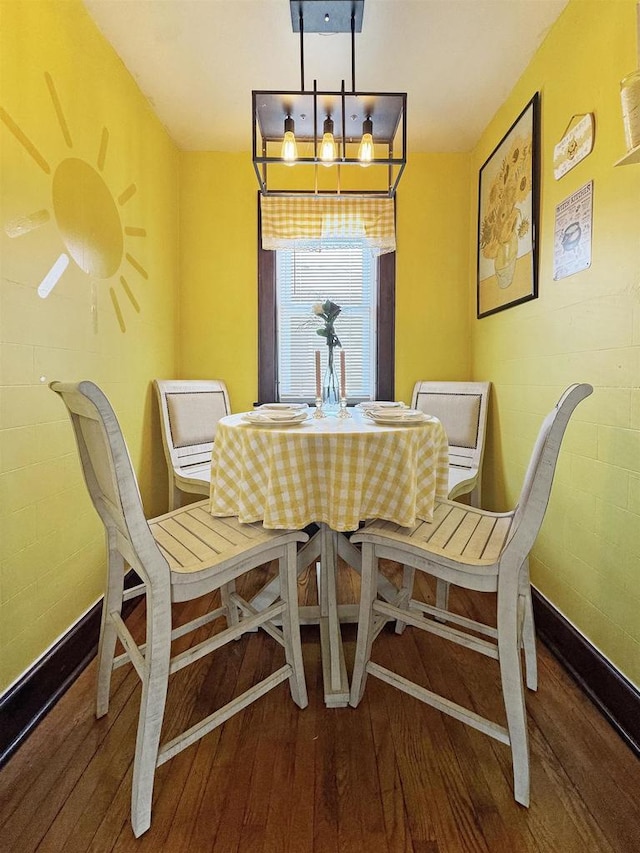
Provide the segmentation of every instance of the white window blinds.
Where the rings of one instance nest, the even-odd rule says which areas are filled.
[[[277,286],[278,374],[279,398],[283,401],[301,399],[313,401],[315,397],[315,351],[320,349],[323,372],[327,362],[327,342],[315,330],[321,325],[312,315],[312,304],[329,299],[342,307],[335,324],[335,331],[345,351],[347,396],[350,403],[374,397],[375,382],[376,278],[377,260],[364,240],[346,240],[342,239],[312,244],[299,244],[295,248],[278,250],[276,268]]]

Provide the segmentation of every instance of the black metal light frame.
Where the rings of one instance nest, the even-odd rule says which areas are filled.
[[[308,195],[331,196],[346,194],[393,198],[406,163],[406,93],[357,92],[355,86],[355,33],[361,31],[364,0],[290,0],[293,31],[300,33],[301,90],[285,92],[254,90],[252,94],[252,155],[255,172],[263,195]],[[352,89],[347,91],[343,80],[340,91],[319,91],[315,80],[312,90],[304,90],[304,38],[305,27],[307,32],[352,32]],[[369,166],[387,166],[385,188],[341,191],[339,170],[343,166],[364,166],[357,156],[346,156],[347,149],[359,145],[364,122],[369,120],[373,122],[374,156]],[[269,186],[269,164],[289,165],[310,164],[316,166],[313,190],[293,190],[275,189]],[[319,189],[318,167],[325,166],[319,155],[323,123],[328,116],[334,121],[334,136],[339,153],[331,167],[338,169],[338,188],[331,190]],[[311,143],[311,156],[297,156],[294,164],[286,163],[282,156],[273,156],[269,148],[282,143],[287,118],[294,120],[296,143]],[[381,150],[387,156],[378,156]]]

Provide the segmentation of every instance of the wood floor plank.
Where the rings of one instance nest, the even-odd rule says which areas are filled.
[[[318,710],[318,722],[316,732],[316,741],[313,794],[314,798],[314,853],[339,853],[338,838],[338,794],[336,774],[336,714],[328,714],[322,706],[322,692],[315,697]],[[318,683],[319,690],[323,691],[321,679]],[[333,709],[338,712],[342,709]]]
[[[457,835],[464,835],[469,850],[492,849],[478,826],[476,804],[466,771],[467,753],[456,754],[449,737],[448,717],[410,697],[402,695],[408,713],[413,716],[418,738],[422,737],[421,747],[428,757],[431,778],[431,800],[434,827],[432,831],[438,839],[444,838],[447,846],[455,845]],[[449,666],[448,676],[438,682],[439,658],[432,653],[431,647],[435,640],[445,647],[452,645],[415,629],[405,629],[402,651],[394,642],[395,636],[388,626],[383,633],[383,653],[387,656],[380,661],[386,666],[420,682],[427,688],[443,693],[455,701],[469,705],[466,696],[452,692],[452,682],[455,687],[455,674]],[[434,603],[433,585],[424,585],[424,575],[418,571],[416,581],[419,592],[414,596],[430,604]]]
[[[252,776],[256,768],[258,744],[264,736],[266,716],[265,702],[256,702],[247,708],[238,721],[241,727],[232,765],[226,769],[233,776],[226,786],[226,794],[225,803],[217,829],[214,849],[226,850],[230,853],[240,850],[241,839],[247,823],[251,818],[252,806],[249,795]],[[259,642],[251,644],[247,651],[238,683],[238,690],[245,690],[255,681],[264,677],[276,667],[276,655],[280,665],[281,650],[264,635],[258,635]],[[280,685],[276,691],[281,703],[291,700],[287,695],[288,685]]]
[[[9,850],[29,851],[35,849],[49,831],[59,812],[73,792],[87,767],[95,761],[105,740],[107,749],[119,752],[122,742],[131,723],[137,716],[135,697],[136,676],[130,675],[112,698],[110,714],[100,720],[95,721],[93,703],[83,716],[83,724],[69,734],[66,746],[62,745],[49,756],[46,741],[42,743],[44,753],[40,775],[26,792],[19,805],[1,829],[3,840]]]
[[[562,788],[572,786],[577,795],[575,799],[584,809],[593,833],[597,833],[599,842],[605,850],[605,840],[613,850],[623,849],[626,844],[629,850],[640,850],[640,760],[629,761],[629,749],[595,710],[592,704],[579,690],[573,681],[543,651],[540,662],[541,685],[538,700],[530,703],[529,715],[539,732],[545,731],[544,746],[553,757],[553,763],[563,775]]]
[[[34,787],[38,783],[38,790],[43,790],[42,796],[46,796],[46,783],[54,784],[56,769],[63,773],[71,758],[74,748],[96,729],[95,708],[95,664],[91,664],[81,675],[73,686],[73,691],[66,692],[55,707],[55,713],[49,713],[37,727],[37,737],[31,737],[20,747],[19,755],[9,761],[0,774],[0,829],[4,825],[25,797],[29,797],[31,808],[36,794]],[[113,673],[110,716],[106,721],[99,723],[101,733],[105,734],[122,705],[126,703],[135,686],[135,679],[128,678],[126,669]],[[43,748],[46,756],[47,779],[43,779]]]
[[[225,663],[226,658],[216,659],[215,653],[207,660],[203,660],[174,674],[170,680],[162,739],[169,739],[201,719],[214,708],[225,703],[229,698],[226,685],[234,683],[233,673],[220,672],[217,665]],[[154,819],[150,831],[134,843],[137,853],[144,853],[161,849],[176,821],[176,813],[183,789],[191,778],[197,753],[195,746],[177,755],[171,762],[161,766],[157,772],[154,790],[154,813],[159,815],[158,821]],[[212,632],[222,631],[226,623],[221,619],[179,639],[174,645],[174,652],[179,652],[201,641]],[[210,705],[202,698],[204,682],[210,674],[215,674],[225,689],[224,696],[214,696],[213,702],[218,704]],[[109,816],[105,815],[92,843],[96,849],[102,849],[109,831]],[[198,608],[184,606],[184,621],[196,617]],[[218,602],[215,595],[199,605],[211,610]],[[122,824],[120,844],[124,844],[128,834]]]
[[[176,809],[172,816],[168,831],[161,848],[169,853],[178,853],[198,849],[194,838],[196,827],[201,824],[210,827],[210,803],[207,798],[207,787],[213,767],[222,760],[218,754],[224,728],[218,728],[212,732],[184,753],[185,757],[192,749],[195,753],[190,770],[184,785],[178,791],[178,801]],[[222,661],[218,661],[215,670],[210,670],[210,677],[203,685],[203,690],[210,699],[210,708],[214,709],[225,704],[237,693],[237,681],[247,644],[234,644],[233,654],[225,656],[224,667]],[[202,849],[211,849],[204,831],[201,836],[204,840]],[[156,850],[162,849],[157,845]]]
[[[490,850],[508,850],[513,853],[538,850],[536,839],[529,830],[526,818],[527,811],[513,800],[510,762],[504,765],[496,759],[496,751],[502,750],[508,759],[509,749],[446,715],[443,720],[455,759],[459,763],[478,824]],[[452,677],[453,668],[445,663],[447,656],[443,645],[447,642],[431,635],[422,635],[416,639],[421,658],[427,662],[428,680],[432,690],[443,693],[452,700],[483,714],[497,716],[495,702],[490,702],[488,707],[477,703],[469,687],[471,679]],[[468,666],[472,672],[475,664],[478,682],[484,685],[484,693],[493,690],[499,694],[499,686],[494,682],[497,663],[476,655]]]
[[[416,853],[410,835],[401,779],[397,765],[390,726],[384,703],[372,700],[366,695],[363,700],[369,708],[376,761],[376,776],[381,799],[387,843],[390,853]]]
[[[529,810],[523,810],[509,797],[503,803],[501,813],[510,816],[509,825],[519,827],[519,838],[529,828],[532,838],[530,843],[545,851],[554,851],[559,849],[607,851],[611,848],[584,804],[570,793],[572,783],[534,725],[530,721],[532,791],[537,793]],[[451,652],[461,676],[450,687],[442,677],[433,689],[454,688],[448,696],[499,722],[504,722],[504,710],[501,697],[498,666],[491,660],[469,655],[466,650],[455,647]],[[467,736],[487,758],[483,763],[490,785],[491,796],[504,798],[497,774],[487,773],[491,766],[491,752],[511,787],[511,764],[509,750],[502,745],[483,737],[478,738],[475,732],[465,729]],[[425,644],[421,651],[422,659],[434,661],[428,667],[432,679],[436,674],[447,651],[442,648],[443,640],[422,635],[417,642]],[[529,707],[544,698],[526,690]],[[468,698],[455,693],[455,688],[468,687]],[[461,725],[447,719],[447,728],[454,731]],[[473,603],[478,594],[469,594]],[[455,601],[456,590],[452,590],[452,601]],[[541,649],[541,660],[548,653]],[[469,753],[461,750],[460,755]]]
[[[442,714],[402,693],[399,705],[402,723],[393,729],[401,775],[405,770],[405,766],[418,765],[420,774],[420,791],[411,792],[416,799],[416,808],[421,795],[423,807],[428,803],[423,793],[425,788],[429,791],[428,805],[435,838],[446,850],[454,849],[458,837],[465,837],[466,853],[489,853],[489,848],[478,825],[460,763],[452,748]],[[394,641],[395,637],[388,633],[390,642],[380,658],[381,664],[393,669],[399,662],[405,674],[430,686],[415,640],[416,631],[407,630],[403,636],[402,650]],[[388,689],[384,698],[388,704],[394,701],[396,691]]]
[[[318,721],[326,710],[323,703],[322,667],[316,627],[308,627],[302,629],[303,652],[309,701],[308,708],[295,713],[297,723],[295,744],[289,758],[293,765],[293,783],[289,800],[275,798],[279,811],[288,811],[287,829],[284,848],[265,848],[271,853],[313,853],[314,849],[315,773]],[[278,785],[277,777],[274,781],[274,788]]]
[[[250,853],[262,853],[264,845],[264,834],[273,788],[273,778],[276,750],[282,746],[278,743],[273,718],[273,708],[278,712],[292,704],[287,681],[253,707],[254,712],[238,758],[238,768],[234,782],[244,793],[244,804],[237,795],[234,799],[237,803],[236,819],[231,818],[232,833],[236,846],[229,844],[229,833],[225,831],[225,822],[221,822],[215,842],[221,849],[240,850]],[[265,637],[259,656],[266,663],[264,675],[283,664],[283,654]]]
[[[134,745],[137,726],[137,715],[132,715],[126,732],[122,740],[122,747],[114,750],[106,740],[101,752],[89,766],[65,801],[38,848],[41,853],[56,853],[64,849],[65,853],[83,853],[90,847],[97,830],[105,815],[109,813],[114,799],[123,780],[131,770]]]
[[[130,772],[135,748],[140,687],[136,684],[132,697],[103,742],[56,816],[39,848],[44,853],[55,853],[64,847],[65,853],[84,853],[88,848],[104,816],[108,812],[125,775]],[[140,642],[144,634],[143,622],[145,610],[143,603],[132,628]],[[118,749],[112,748],[111,737],[118,737],[122,734]]]
[[[435,757],[439,773],[448,779],[447,765],[454,761],[459,767],[460,779],[464,781],[464,793],[469,799],[472,813],[489,850],[508,850],[514,853],[519,850],[535,849],[535,842],[527,831],[526,824],[520,825],[514,839],[513,823],[522,809],[514,802],[510,778],[505,776],[502,766],[495,760],[492,742],[483,734],[475,731],[450,717],[444,716],[443,721],[451,754],[442,749],[436,750]],[[454,701],[471,708],[475,706],[462,683],[451,677],[451,671],[440,666],[440,657],[437,652],[438,646],[445,641],[423,635],[419,638],[429,647],[427,670],[430,689],[443,693]],[[421,643],[416,643],[422,658],[425,649]],[[482,746],[479,751],[473,747],[478,743]],[[495,744],[508,752],[507,747]]]
[[[130,826],[131,772],[140,689],[138,680],[129,665],[115,672],[110,713],[99,722],[94,718],[95,663],[85,671],[0,773],[0,849],[16,853],[147,853],[365,853],[627,853],[640,851],[640,763],[544,647],[539,645],[540,690],[527,693],[532,772],[531,808],[525,809],[514,802],[509,748],[370,677],[359,709],[324,707],[318,628],[303,627],[303,647],[310,706],[301,711],[292,703],[286,682],[157,770],[151,830],[136,840]],[[504,722],[498,663],[409,627],[399,636],[388,626],[376,641],[375,659],[489,718]],[[170,737],[227,702],[282,660],[282,648],[258,631],[174,674],[170,683],[163,736]],[[451,601],[463,616],[490,621],[496,597],[452,590]],[[338,587],[340,600],[358,597],[359,575],[341,571]],[[247,598],[276,570],[270,565],[239,585]],[[315,602],[314,567],[299,580],[301,603]],[[204,612],[211,600],[178,605],[182,621]],[[221,620],[174,644],[176,649],[185,648],[223,625]],[[126,620],[136,637],[144,633],[144,604]],[[342,627],[348,671],[352,664],[355,628]],[[433,604],[434,584],[418,578],[418,596]],[[398,582],[398,565],[384,565],[386,575]]]
[[[350,850],[348,839],[351,838],[352,850],[370,850],[379,853],[388,853],[383,805],[378,783],[376,754],[367,702],[361,714],[354,713],[352,709],[345,709],[338,717],[338,782],[340,797],[339,837],[341,850]],[[352,747],[353,742],[361,745],[357,753]]]
[[[265,853],[281,853],[286,850],[289,831],[289,804],[293,795],[294,764],[290,757],[295,751],[298,719],[303,712],[291,701],[282,702],[276,691],[265,698],[275,701],[266,701],[265,715],[268,719],[266,737],[260,739],[256,764],[252,775],[249,799],[252,804],[261,803],[263,807],[258,814],[252,809],[251,833],[258,842],[254,847]],[[239,849],[244,850],[244,832]],[[288,684],[282,687],[288,693]]]

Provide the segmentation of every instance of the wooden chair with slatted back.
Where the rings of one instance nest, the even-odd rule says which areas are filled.
[[[468,494],[470,504],[477,507],[481,506],[481,483],[490,388],[491,382],[481,382],[417,381],[414,387],[412,398],[412,407],[437,417],[443,425],[449,442],[449,470],[448,499],[453,500]],[[446,581],[437,580],[437,606],[446,610],[449,591]]]
[[[169,475],[169,510],[180,507],[183,493],[210,495],[211,457],[217,422],[223,417],[231,413],[230,401],[225,383],[219,380],[155,380],[154,381],[159,405],[163,442]]]
[[[131,662],[143,683],[134,760],[131,817],[134,834],[138,837],[150,827],[155,769],[286,679],[294,702],[302,708],[308,705],[300,639],[296,573],[297,544],[309,539],[303,532],[265,530],[260,523],[242,524],[235,518],[213,518],[208,511],[208,501],[199,502],[147,521],[144,515],[137,484],[119,423],[107,398],[95,384],[86,381],[75,384],[51,383],[50,387],[62,398],[71,417],[86,485],[105,528],[108,556],[106,592],[103,605],[98,664],[97,718],[107,714],[112,669]],[[260,626],[284,647],[284,665],[196,724],[161,746],[160,741],[169,675]],[[256,567],[278,559],[280,579],[280,598],[258,614],[235,590],[235,580]],[[146,643],[138,646],[121,617],[122,601],[140,593],[141,587],[123,592],[125,568],[132,567],[141,579],[146,597]],[[172,604],[211,594],[220,590],[219,605],[209,613],[175,629],[172,623]],[[225,617],[228,626],[172,657],[171,642],[220,618]],[[114,659],[117,638],[126,651]]]
[[[573,410],[594,389],[588,384],[569,386],[541,427],[516,509],[497,514],[447,500],[436,504],[432,522],[420,522],[410,530],[389,522],[373,521],[351,537],[351,542],[362,543],[362,580],[358,635],[350,700],[352,707],[359,705],[368,673],[510,746],[512,755],[515,801],[529,806],[529,757],[520,651],[524,647],[527,687],[537,689],[534,630],[527,557],[535,541],[547,507],[562,437]],[[506,728],[413,682],[371,660],[373,642],[387,621],[392,620],[427,631],[499,661],[507,724]],[[469,590],[497,593],[497,627],[489,626],[437,606],[431,606],[412,597],[416,570]],[[394,604],[377,599],[377,560],[386,558],[405,565],[402,587]]]
[[[449,499],[453,500],[463,495],[470,494],[470,504],[477,507],[481,505],[481,480],[490,387],[490,382],[439,382],[417,381],[414,387],[412,398],[412,407],[437,417],[443,423],[449,442]]]

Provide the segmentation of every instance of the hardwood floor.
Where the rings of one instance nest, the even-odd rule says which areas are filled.
[[[169,762],[157,771],[151,829],[136,841],[129,823],[130,786],[140,687],[130,666],[115,671],[110,713],[98,722],[93,715],[95,662],[83,674],[0,773],[0,850],[15,853],[30,851],[178,851],[226,853],[319,853],[326,851],[381,853],[518,853],[635,853],[640,850],[640,762],[544,648],[539,644],[540,687],[536,694],[527,691],[532,763],[532,806],[527,810],[513,801],[509,748],[370,677],[359,709],[324,708],[317,627],[304,627],[303,640],[310,705],[302,712],[291,702],[286,683]],[[377,642],[375,658],[482,713],[504,722],[497,663],[409,628],[399,637],[387,628]],[[258,679],[282,654],[280,647],[262,633],[249,636],[171,677],[164,732],[169,738]],[[463,614],[487,619],[484,598],[453,591],[453,600]],[[357,595],[357,575],[341,571],[341,601]],[[355,626],[343,626],[349,670],[355,642]],[[138,637],[144,629],[142,604],[128,620]],[[424,578],[420,590],[426,601],[434,597]],[[197,603],[181,607],[185,617],[197,614]],[[254,582],[263,583],[266,571],[260,569]]]

